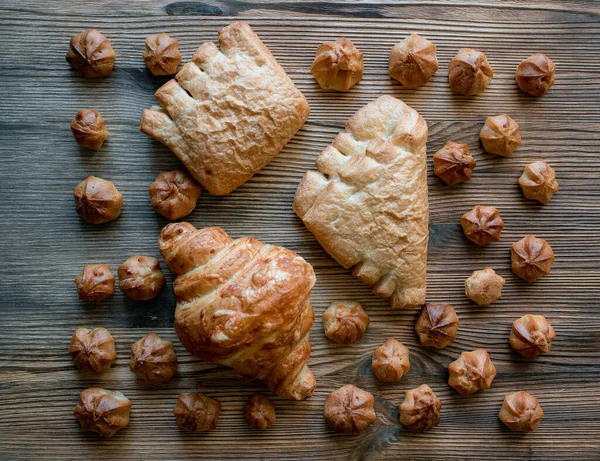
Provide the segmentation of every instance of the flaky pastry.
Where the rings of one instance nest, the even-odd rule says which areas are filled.
[[[346,124],[346,131],[337,135],[331,144],[316,159],[318,171],[307,171],[299,186],[294,201],[294,210],[328,253],[346,268],[353,267],[353,274],[366,284],[373,287],[373,293],[384,298],[390,298],[394,308],[413,308],[425,303],[428,232],[428,207],[426,165],[427,124],[419,114],[401,101],[390,96],[382,96],[359,110]]]
[[[275,157],[306,121],[309,113],[309,104],[264,44],[245,22],[237,22],[222,29],[219,33],[220,51],[213,42],[205,42],[195,53],[191,61],[182,67],[175,77],[156,91],[155,96],[161,106],[143,110],[139,130],[168,146],[198,181],[213,195],[228,194],[247,181]]]
[[[175,329],[179,338],[188,351],[208,362],[217,362],[231,367],[244,376],[263,380],[273,392],[287,398],[302,400],[311,396],[315,386],[314,376],[306,364],[311,350],[308,333],[315,319],[309,296],[316,279],[312,266],[294,252],[281,247],[265,244],[253,238],[246,237],[233,240],[219,227],[199,229],[188,223],[172,223],[162,229],[159,239],[159,248],[167,266],[178,275],[173,286],[178,301],[175,316]]]

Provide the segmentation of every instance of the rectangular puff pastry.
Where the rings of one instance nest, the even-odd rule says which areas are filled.
[[[346,123],[346,132],[338,134],[330,145],[316,159],[318,171],[307,171],[294,198],[294,210],[328,253],[346,268],[353,267],[353,274],[374,289],[374,293],[384,298],[390,298],[394,308],[413,308],[425,303],[428,235],[428,196],[426,170],[426,142],[428,134],[427,125],[419,113],[401,101],[390,96],[383,96],[363,107]]]
[[[192,175],[213,195],[228,194],[247,181],[270,161],[295,134],[309,117],[309,107],[307,101],[259,38],[245,22],[237,22],[222,29],[219,33],[220,51],[213,42],[205,42],[195,53],[191,62],[187,63],[174,78],[160,88],[154,95],[161,106],[144,110],[141,119],[140,130],[169,147],[183,163]]]

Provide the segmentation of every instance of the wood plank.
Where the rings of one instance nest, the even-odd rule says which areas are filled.
[[[276,0],[249,3],[209,0],[203,2],[106,0],[80,3],[44,0],[0,1],[1,79],[4,91],[0,104],[0,250],[0,453],[0,459],[274,459],[568,459],[599,459],[600,451],[600,319],[597,295],[600,284],[600,169],[598,165],[600,109],[600,12],[594,1],[382,1],[332,2]],[[226,368],[201,362],[189,355],[177,340],[172,327],[175,298],[171,288],[174,275],[165,269],[168,285],[155,300],[137,304],[118,293],[98,306],[81,303],[72,280],[86,262],[106,262],[114,269],[132,253],[158,256],[156,237],[167,221],[150,210],[147,188],[158,172],[179,166],[170,151],[137,131],[141,109],[155,103],[152,93],[167,80],[150,76],[141,59],[144,36],[165,30],[180,40],[183,55],[189,57],[202,41],[215,40],[218,29],[240,17],[247,19],[310,101],[311,115],[306,125],[269,166],[228,197],[212,197],[205,192],[188,220],[198,227],[218,225],[234,236],[249,235],[296,250],[314,265],[318,280],[312,298],[317,317],[310,334],[313,348],[309,363],[318,380],[317,393],[306,402],[289,402],[274,396],[278,422],[263,434],[246,428],[240,413],[248,395],[266,391],[261,382],[242,380]],[[357,109],[381,94],[393,94],[419,110],[430,125],[429,157],[449,139],[469,144],[478,164],[471,182],[448,188],[428,170],[431,216],[427,299],[454,304],[461,322],[457,341],[442,351],[421,348],[413,329],[416,312],[392,310],[328,256],[291,210],[295,189],[305,170],[314,168],[314,158],[343,127],[345,120]],[[121,391],[133,401],[131,425],[110,441],[81,432],[72,414],[80,390],[93,384]],[[309,70],[318,43],[346,34],[365,54],[365,78],[347,95],[320,91]],[[437,44],[440,69],[429,84],[415,91],[406,90],[386,75],[390,46],[412,31],[421,32]],[[326,394],[346,383],[353,383],[374,393],[378,420],[373,427],[356,438],[334,434],[321,417]],[[63,58],[71,35],[87,27],[99,27],[111,40],[118,54],[116,70],[108,79],[87,82],[69,69]],[[174,342],[180,363],[177,378],[157,387],[140,382],[128,369],[129,345],[151,330]],[[116,221],[100,227],[83,224],[73,210],[72,188],[90,173],[113,180],[125,197],[123,215]],[[79,326],[106,326],[117,339],[118,361],[110,371],[97,377],[75,371],[67,353],[71,334]],[[485,51],[497,75],[484,95],[472,99],[450,93],[445,67],[459,47],[470,46]],[[499,371],[491,390],[462,399],[447,384],[447,365],[463,351],[486,347]],[[350,346],[335,345],[323,335],[320,315],[332,299],[361,300],[372,319],[364,339]],[[198,435],[180,434],[171,412],[179,392],[198,390],[221,400],[223,408],[217,431]],[[531,285],[519,280],[510,270],[510,244],[529,232],[548,239],[557,257],[551,275]],[[545,314],[558,332],[551,354],[527,361],[511,351],[507,341],[512,320],[528,312]],[[406,389],[428,382],[443,401],[441,425],[426,434],[408,434],[398,423],[398,406]],[[537,432],[525,435],[510,433],[496,418],[505,393],[525,389],[538,397],[546,414]],[[483,153],[477,135],[485,117],[507,112],[521,124],[524,145],[508,160]],[[546,52],[557,63],[557,83],[547,96],[537,100],[520,93],[513,80],[518,61],[536,51]],[[458,219],[476,203],[498,206],[507,224],[500,242],[479,249],[464,239]],[[411,348],[411,372],[397,384],[379,384],[369,370],[371,352],[388,337],[395,337]],[[525,164],[543,157],[556,169],[561,189],[548,207],[524,200],[516,182]],[[96,155],[76,147],[67,124],[79,108],[99,108],[111,134],[106,146]],[[492,265],[507,281],[502,299],[489,308],[477,308],[464,295],[463,281],[473,270]]]
[[[399,1],[393,0],[356,0],[351,2],[337,1],[326,2],[311,0],[264,0],[252,2],[235,2],[224,0],[184,1],[162,0],[149,0],[133,1],[126,4],[119,0],[106,0],[86,3],[84,8],[75,3],[57,3],[51,0],[21,0],[17,7],[9,4],[7,10],[14,12],[33,12],[44,15],[65,14],[71,16],[87,17],[110,16],[114,15],[139,17],[140,15],[175,16],[234,16],[241,15],[245,17],[274,18],[278,19],[291,16],[322,18],[329,16],[355,17],[359,20],[363,19],[383,18],[438,19],[442,17],[454,21],[469,21],[486,22],[490,16],[498,21],[521,22],[528,24],[542,22],[555,22],[567,20],[587,20],[591,22],[598,16],[599,12],[593,0],[553,0],[549,1],[525,0],[517,2],[510,0],[499,0],[492,2],[483,2],[475,0],[463,0],[459,2],[451,0],[441,0],[434,2],[426,0]]]

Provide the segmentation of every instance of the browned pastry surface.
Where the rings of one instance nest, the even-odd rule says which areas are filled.
[[[438,64],[436,54],[436,46],[425,38],[417,34],[412,34],[393,46],[390,55],[388,72],[391,77],[400,82],[404,86],[411,89],[416,88],[428,82],[431,77],[438,69]]]
[[[362,338],[370,322],[368,315],[360,303],[352,301],[333,301],[327,309],[322,313],[322,320],[325,333],[328,338],[340,344],[350,344]]]
[[[80,71],[84,78],[106,77],[112,72],[116,55],[109,40],[101,33],[95,29],[89,29],[73,36],[70,41],[70,47],[66,55],[67,62],[74,68]]]
[[[89,176],[77,185],[74,190],[75,205],[76,211],[83,219],[91,224],[102,224],[117,219],[120,215],[123,202],[123,196],[114,185],[111,181],[92,176]]]
[[[533,96],[542,96],[555,84],[555,65],[553,61],[545,55],[540,53],[535,53],[524,60],[518,65],[515,77],[518,85],[521,90]]]
[[[536,430],[543,417],[544,413],[536,397],[533,396],[524,391],[520,391],[505,396],[499,415],[499,419],[509,428],[514,431],[521,432],[532,432]]]
[[[121,392],[105,390],[101,388],[94,387],[86,389],[80,393],[79,402],[74,410],[74,414],[84,431],[89,431],[96,432],[105,437],[111,437],[129,424],[129,415],[132,404]]]
[[[108,370],[117,357],[114,337],[104,328],[96,328],[92,330],[85,328],[79,328],[73,334],[69,353],[77,367],[82,370],[89,370],[98,373]]]
[[[471,210],[465,213],[460,220],[465,236],[470,240],[476,244],[482,246],[492,242],[496,242],[500,240],[501,233],[504,226],[504,222],[497,208],[488,206],[477,205]]]
[[[160,172],[153,183],[149,186],[148,191],[151,199],[151,203],[153,210],[171,220],[176,220],[189,214],[195,209],[198,199],[201,194],[201,186],[185,170],[179,169],[166,172]]]
[[[456,390],[460,395],[464,396],[469,395],[483,389],[489,389],[496,376],[497,371],[486,350],[478,349],[478,350],[467,352],[462,352],[459,358],[448,365],[449,377],[448,384]]]
[[[363,73],[363,55],[348,38],[342,37],[334,42],[326,42],[320,45],[317,50],[315,59],[311,67],[311,72],[319,84],[323,89],[329,89],[346,92],[361,80]]]
[[[274,424],[276,420],[275,408],[267,396],[261,394],[257,394],[250,397],[245,404],[243,412],[244,414],[244,421],[251,427],[257,430],[265,430]]]
[[[182,58],[181,54],[178,47],[178,41],[165,33],[148,36],[145,41],[146,47],[143,56],[144,62],[153,75],[170,75],[175,74],[178,65]]]
[[[475,95],[483,93],[492,79],[494,74],[485,54],[469,48],[464,48],[459,50],[448,66],[448,76],[450,85],[453,90],[466,95]]]
[[[86,301],[99,302],[104,300],[114,294],[114,290],[115,278],[108,265],[104,264],[86,264],[83,268],[80,274],[77,275],[74,281],[77,287],[79,298]]]
[[[484,125],[480,131],[480,139],[486,152],[506,157],[511,156],[514,151],[519,147],[522,141],[520,134],[520,127],[518,123],[505,113],[497,116],[487,118]]]
[[[175,317],[175,329],[180,340],[189,351],[206,361],[217,362],[231,367],[243,376],[262,379],[272,391],[284,397],[299,400],[309,398],[315,386],[314,376],[306,364],[311,349],[308,333],[314,320],[314,314],[309,297],[316,278],[312,266],[295,253],[282,247],[269,245],[248,237],[233,240],[219,227],[199,229],[188,223],[171,223],[163,229],[159,238],[159,248],[168,267],[178,275],[173,285],[178,299]]]
[[[522,174],[518,181],[526,199],[536,200],[543,204],[548,204],[551,200],[554,194],[560,189],[556,177],[555,170],[546,162],[541,160],[526,165]]]
[[[139,377],[149,382],[164,382],[169,380],[175,375],[177,368],[177,361],[172,342],[161,339],[156,333],[152,332],[143,337],[131,346],[130,365],[130,370]]]
[[[353,274],[373,288],[375,295],[390,299],[394,308],[413,308],[425,303],[428,232],[428,207],[426,165],[427,124],[419,114],[401,101],[390,96],[382,96],[359,110],[346,124],[346,132],[338,134],[330,145],[316,159],[318,170],[306,172],[294,198],[294,210],[328,253],[346,268],[353,267]]]
[[[389,338],[384,343],[373,352],[371,369],[374,375],[382,382],[394,382],[399,380],[410,370],[409,349],[395,339]]]
[[[512,244],[511,249],[512,270],[518,276],[531,283],[549,274],[555,258],[553,250],[546,240],[532,235],[526,235],[524,238]]]
[[[70,124],[71,130],[76,141],[80,145],[87,148],[95,150],[100,149],[107,138],[109,134],[105,126],[105,122],[100,113],[96,109],[90,110],[79,110]]]
[[[425,303],[415,323],[415,329],[422,345],[426,347],[444,348],[456,339],[459,325],[459,320],[454,309],[450,304],[436,303]]]
[[[506,282],[503,278],[496,273],[492,268],[486,268],[486,269],[474,271],[470,277],[465,280],[465,293],[467,297],[480,306],[486,307],[501,298],[501,292]]]
[[[132,255],[118,267],[119,289],[127,296],[131,299],[141,301],[154,299],[165,284],[165,278],[160,269],[159,261],[154,257],[138,255]]]
[[[237,22],[222,29],[219,33],[220,51],[213,42],[205,42],[175,77],[160,88],[154,95],[162,106],[144,110],[140,125],[141,131],[168,146],[183,163],[191,174],[213,195],[226,195],[248,180],[269,162],[294,135],[307,119],[309,112],[307,101],[259,38],[245,22]]]
[[[198,432],[217,429],[216,428],[221,409],[221,403],[217,400],[200,393],[182,393],[179,396],[173,412],[176,418],[176,422],[179,428],[188,432]]]
[[[452,141],[447,141],[441,149],[434,154],[433,158],[434,170],[434,174],[444,181],[447,185],[455,185],[470,180],[477,162],[471,155],[469,146],[466,144],[459,144]]]
[[[545,317],[538,315],[527,314],[513,322],[509,339],[510,346],[524,357],[533,358],[541,354],[550,352],[552,343],[556,335],[555,331]]]
[[[364,430],[375,422],[377,418],[374,409],[374,398],[372,394],[353,385],[348,384],[330,393],[327,397],[324,409],[324,418],[328,423],[336,432],[347,433],[358,433]]]
[[[440,420],[440,410],[442,403],[430,387],[426,384],[423,384],[417,388],[406,391],[404,399],[400,406],[400,423],[408,430],[412,432],[423,432],[439,424]]]

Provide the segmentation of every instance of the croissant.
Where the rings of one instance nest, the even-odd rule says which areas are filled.
[[[245,237],[233,240],[219,227],[197,229],[190,223],[170,223],[160,233],[159,248],[167,266],[178,275],[174,283],[177,305],[175,316],[175,327],[178,337],[189,352],[208,362],[216,362],[230,367],[243,376],[264,380],[271,391],[285,398],[303,400],[311,396],[315,387],[314,376],[306,364],[311,350],[308,334],[315,319],[309,296],[316,280],[312,266],[294,252],[281,247],[264,244],[253,238]]]

